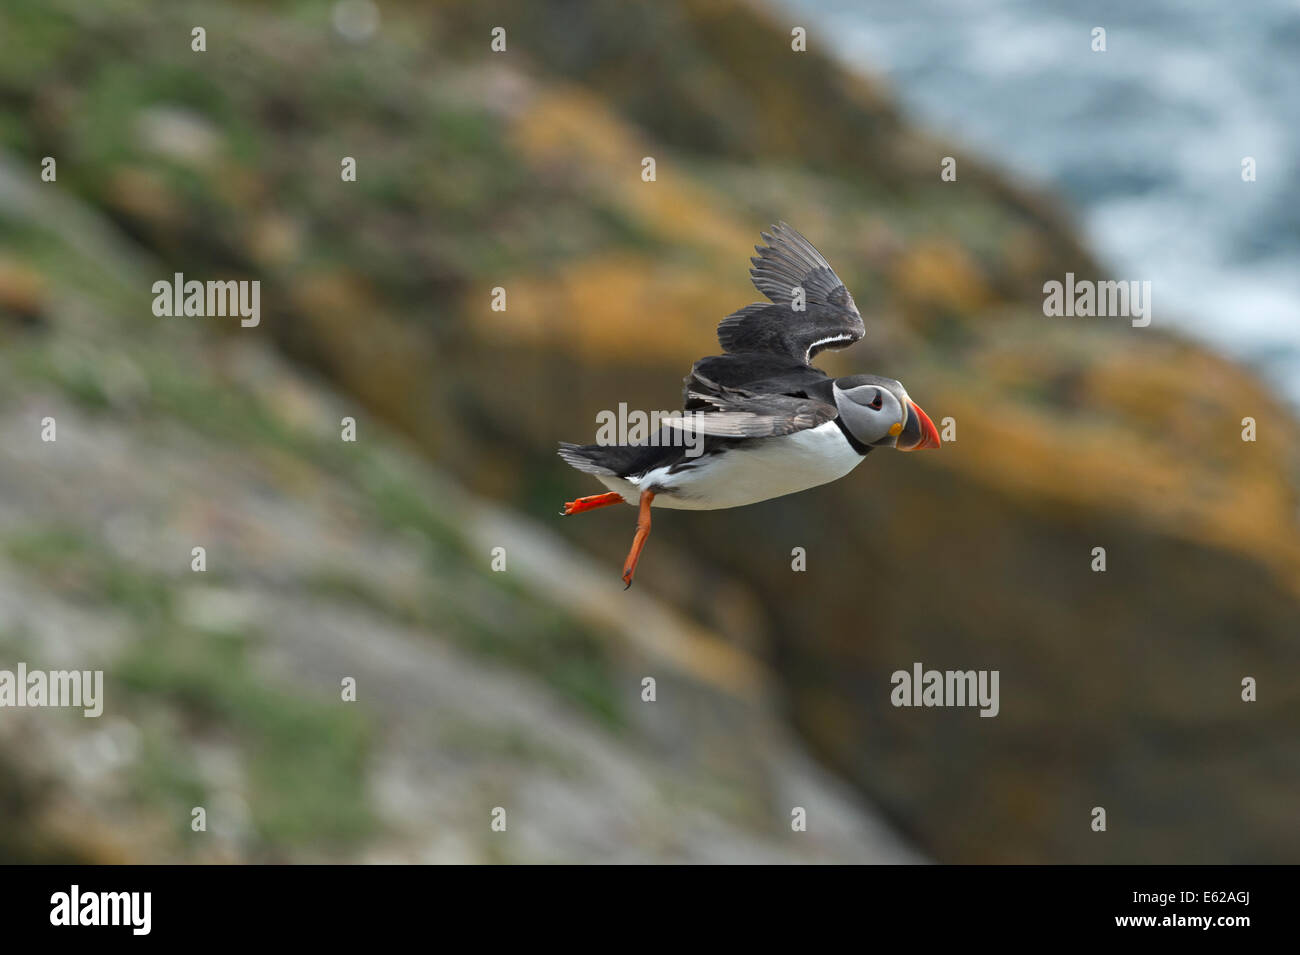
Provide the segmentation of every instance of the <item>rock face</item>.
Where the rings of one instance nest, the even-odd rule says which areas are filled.
[[[1,797],[42,836],[0,840],[21,855],[148,858],[912,859],[855,799],[863,796],[930,857],[946,861],[1295,862],[1300,579],[1297,425],[1247,373],[1161,331],[1109,319],[1044,318],[1041,286],[1068,273],[1104,279],[1052,204],[901,119],[878,89],[816,53],[794,54],[779,14],[737,2],[385,5],[379,33],[361,45],[332,33],[328,5],[295,18],[247,7],[212,16],[203,71],[183,44],[193,13],[119,1],[108,17],[56,0],[6,10],[5,31],[43,27],[0,74],[16,122],[0,129],[8,151],[3,310],[4,653],[102,654],[130,708],[104,727],[92,806],[75,761],[59,767],[17,740],[44,732],[60,752],[87,735],[42,713],[0,721],[0,757],[18,780]],[[617,581],[631,512],[557,521],[556,504],[588,484],[552,455],[556,440],[587,440],[601,408],[673,409],[689,362],[716,350],[715,321],[753,299],[744,260],[761,226],[789,219],[836,264],[868,320],[868,341],[824,366],[897,376],[948,434],[938,454],[876,454],[837,485],[736,511],[660,517],[631,595]],[[172,272],[262,281],[262,325],[153,318],[147,290]],[[890,705],[891,674],[913,666],[1000,671],[1000,715]],[[193,848],[187,810],[203,797],[223,807],[221,837]],[[48,462],[22,429],[48,413],[60,416],[59,458]],[[485,823],[493,806],[520,806],[518,839],[496,840]],[[204,538],[219,572],[194,585],[185,555]],[[334,706],[340,674],[359,678],[359,717]],[[848,798],[800,756],[803,745],[858,791]],[[790,807],[812,803],[809,837],[791,838]],[[31,175],[44,155],[60,156],[57,188]],[[336,440],[344,414],[362,422],[357,449]],[[640,680],[663,673],[654,706],[640,702]],[[507,25],[507,52],[490,52],[490,29]],[[939,180],[942,157],[958,156],[957,182]],[[1241,702],[1243,678],[1258,680],[1258,702]],[[356,182],[340,179],[341,157],[357,159]],[[488,569],[495,546],[505,547],[507,572]],[[89,815],[98,825],[84,838],[68,822]],[[1107,809],[1107,832],[1089,828],[1095,806]],[[1243,417],[1257,421],[1258,441],[1242,441]],[[773,699],[802,742],[786,738]]]

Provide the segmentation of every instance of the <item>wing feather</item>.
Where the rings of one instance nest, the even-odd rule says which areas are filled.
[[[771,302],[749,305],[723,319],[718,328],[718,338],[725,352],[765,352],[793,358],[806,365],[821,349],[847,347],[865,336],[865,326],[850,293],[830,266],[808,240],[782,221],[761,236],[767,244],[755,247],[757,254],[752,260],[751,278],[756,288]],[[803,308],[794,308],[796,290],[802,290]]]
[[[681,418],[666,419],[665,423],[680,430],[714,436],[747,438],[780,436],[816,427],[835,418],[839,412],[832,404],[802,395],[762,392],[745,387],[725,385],[704,373],[703,368],[720,364],[718,359],[703,359],[694,366],[685,383],[685,415]],[[825,377],[821,373],[811,369],[805,369],[809,377]],[[775,385],[780,379],[771,379]]]

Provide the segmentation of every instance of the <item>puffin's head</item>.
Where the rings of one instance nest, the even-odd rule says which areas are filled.
[[[833,393],[839,413],[850,433],[861,443],[874,447],[892,447],[904,451],[940,447],[941,442],[935,425],[922,409],[911,400],[899,381],[871,375],[854,375],[836,379],[833,384]]]

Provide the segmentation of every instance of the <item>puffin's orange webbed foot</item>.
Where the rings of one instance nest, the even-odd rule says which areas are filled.
[[[626,561],[622,578],[625,584],[625,590],[630,588],[639,558],[651,530],[651,504],[655,495],[653,491],[645,491],[641,493],[636,533]]]
[[[622,502],[622,496],[615,491],[603,494],[582,497],[570,502],[566,502],[561,513],[563,517]]]

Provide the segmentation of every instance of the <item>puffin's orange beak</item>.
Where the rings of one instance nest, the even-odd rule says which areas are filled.
[[[906,451],[940,447],[941,443],[937,429],[926,413],[916,404],[909,399],[907,420],[895,446],[897,450]]]

